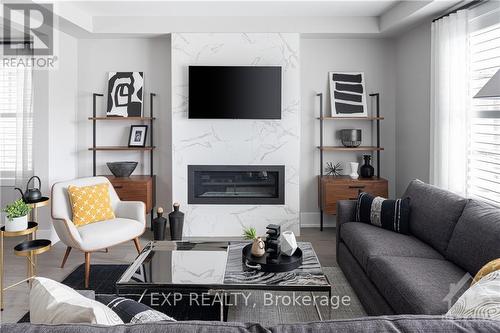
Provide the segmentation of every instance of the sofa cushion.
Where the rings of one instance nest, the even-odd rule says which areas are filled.
[[[140,323],[166,321],[176,321],[174,319],[161,312],[155,310],[145,304],[128,298],[111,295],[98,295],[96,300],[102,303],[114,311],[124,323],[133,323],[131,324]]]
[[[433,247],[444,255],[456,223],[461,215],[464,208],[468,200],[453,193],[425,183],[419,180],[413,180],[409,185],[403,197],[409,197],[411,201],[410,206],[410,233]]]
[[[474,277],[472,284],[472,285],[476,283],[483,277],[491,273],[496,271],[500,271],[500,258],[492,260],[485,265],[478,271]]]
[[[446,252],[446,257],[465,269],[474,276],[481,268],[481,267],[493,259],[500,258],[500,208],[488,204],[477,200],[470,200],[467,204],[454,230]]]
[[[463,318],[477,318],[492,319],[500,321],[500,271],[495,271],[483,277],[483,278],[464,293],[446,314],[448,316]]]
[[[112,325],[123,324],[123,322],[116,313],[104,305],[96,301],[85,297],[73,289],[65,285],[50,279],[40,277],[36,277],[33,282],[29,298],[30,319],[31,323],[45,324],[56,325],[54,324],[84,323],[106,325]]]
[[[114,219],[115,215],[113,209],[109,192],[109,187],[112,185],[105,181],[105,183],[87,186],[78,186],[70,185],[67,190],[72,209],[72,221],[75,226],[81,226],[96,222]]]
[[[376,256],[411,256],[427,258],[444,259],[441,255],[431,247],[414,237],[397,233],[376,227],[372,225],[359,222],[351,222],[343,225],[341,231],[341,238],[364,270],[366,271],[369,259]]]
[[[455,302],[469,286],[471,278],[469,274],[449,261],[442,259],[436,259],[409,257],[377,257],[371,259],[368,266],[368,275],[377,288],[397,314],[444,314]]]
[[[126,218],[116,218],[110,220],[91,223],[78,228],[78,232],[82,240],[81,246],[81,250],[89,252],[113,246],[122,242],[127,239],[131,240],[141,235],[144,231],[144,225],[138,221]],[[96,237],[96,235],[106,235],[106,237]]]
[[[410,200],[409,198],[399,199],[393,200],[389,199],[385,199],[379,196],[374,196],[365,192],[361,192],[358,196],[356,211],[356,221],[371,224],[392,231],[404,234],[409,234],[409,222]]]
[[[310,332],[333,333],[345,332],[368,333],[378,332],[403,333],[434,333],[438,332],[443,333],[484,333],[499,332],[500,328],[500,321],[481,319],[467,319],[449,318],[441,316],[433,316],[423,315],[413,316],[406,315],[402,316],[393,316],[365,317],[350,319],[341,319],[326,321],[307,323],[282,324],[270,328],[270,332],[275,333],[301,333]]]

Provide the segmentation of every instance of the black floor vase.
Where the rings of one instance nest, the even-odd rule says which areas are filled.
[[[154,237],[154,240],[165,240],[165,233],[167,220],[162,216],[163,214],[163,209],[162,207],[158,207],[157,212],[157,217],[152,221],[152,225]]]
[[[169,215],[170,232],[172,241],[173,240],[182,240],[183,227],[184,219],[184,213],[179,210],[180,206],[179,203],[174,203],[173,208],[174,209]]]

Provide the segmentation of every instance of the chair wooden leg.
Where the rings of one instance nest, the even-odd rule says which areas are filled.
[[[137,251],[140,255],[141,252],[141,247],[140,242],[138,238],[134,238],[133,240]]]
[[[85,288],[89,288],[90,269],[90,252],[85,252]]]
[[[60,268],[64,268],[65,264],[70,253],[72,249],[72,248],[68,246],[66,250],[65,254],[63,258],[62,263],[60,267]]]

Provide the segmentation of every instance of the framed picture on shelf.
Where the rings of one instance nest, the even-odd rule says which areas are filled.
[[[329,72],[330,99],[331,101],[331,117],[368,117],[367,108],[364,72]]]
[[[131,125],[130,130],[128,146],[131,147],[145,147],[147,135],[147,131],[148,127],[147,125]]]
[[[143,101],[144,73],[142,72],[109,72],[108,81],[108,91],[106,117],[143,117]]]

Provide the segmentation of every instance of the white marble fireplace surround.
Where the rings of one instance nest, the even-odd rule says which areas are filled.
[[[172,179],[172,199],[181,203],[181,208],[186,214],[184,229],[184,236],[241,236],[243,227],[254,226],[259,234],[264,234],[266,225],[273,223],[281,225],[283,230],[290,230],[299,234],[299,169],[300,131],[300,81],[299,34],[293,33],[172,33],[172,40]],[[188,119],[188,65],[277,65],[282,66],[282,119],[278,120]],[[187,165],[285,165],[285,205],[188,205],[187,178]]]

